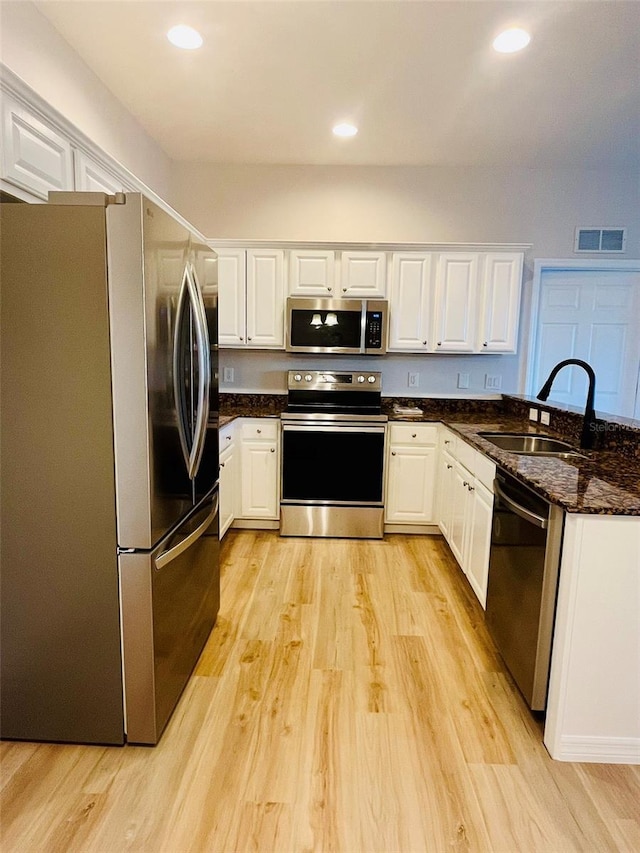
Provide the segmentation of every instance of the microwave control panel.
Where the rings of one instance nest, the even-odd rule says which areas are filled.
[[[382,322],[383,314],[379,311],[368,311],[366,317],[365,349],[380,349],[382,346]]]

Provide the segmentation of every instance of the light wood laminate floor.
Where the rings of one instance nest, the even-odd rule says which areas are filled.
[[[627,766],[553,763],[542,744],[542,724],[531,715],[503,667],[484,628],[481,609],[440,537],[390,535],[383,541],[281,539],[276,532],[231,531],[223,541],[222,605],[218,623],[159,746],[112,748],[7,742],[2,744],[2,853],[107,853],[133,850],[174,853],[341,851],[345,853],[433,853],[501,851],[505,853],[640,851],[640,768]]]

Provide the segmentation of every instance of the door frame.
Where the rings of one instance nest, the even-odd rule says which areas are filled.
[[[524,371],[524,380],[525,394],[529,396],[536,396],[537,390],[533,385],[535,348],[537,339],[537,327],[539,315],[542,286],[542,277],[545,272],[566,270],[640,272],[640,259],[535,259],[534,264],[530,310],[530,320],[528,330],[528,341],[527,356]]]

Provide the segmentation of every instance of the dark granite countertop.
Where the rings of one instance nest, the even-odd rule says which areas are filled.
[[[504,412],[502,400],[437,399],[416,401],[424,410],[421,416],[404,416],[393,413],[393,402],[407,405],[415,401],[383,397],[383,410],[391,421],[404,421],[417,423],[442,422],[501,467],[552,502],[573,513],[640,516],[640,459],[634,455],[627,457],[613,450],[580,451],[586,458],[563,458],[519,455],[502,450],[477,434],[484,431],[527,432],[553,435],[577,445],[575,440],[546,426],[536,425],[522,417]],[[287,395],[225,395],[227,400],[221,403],[220,427],[238,417],[278,417],[286,407]]]
[[[499,466],[510,473],[550,501],[573,513],[640,516],[640,466],[620,457],[618,453],[600,450],[594,451],[578,450],[586,458],[576,457],[566,458],[521,455],[502,450],[477,433],[486,431],[505,432],[529,432],[533,434],[555,434],[546,427],[537,427],[522,419],[502,417],[496,419],[463,418],[456,421],[448,420],[444,423],[475,448],[481,451]]]

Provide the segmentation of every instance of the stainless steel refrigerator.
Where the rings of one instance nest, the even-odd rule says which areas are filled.
[[[1,575],[0,734],[3,738],[105,744],[156,744],[188,680],[215,621],[219,606],[218,521],[217,257],[190,229],[140,194],[52,193],[46,205],[1,204],[1,347]]]

